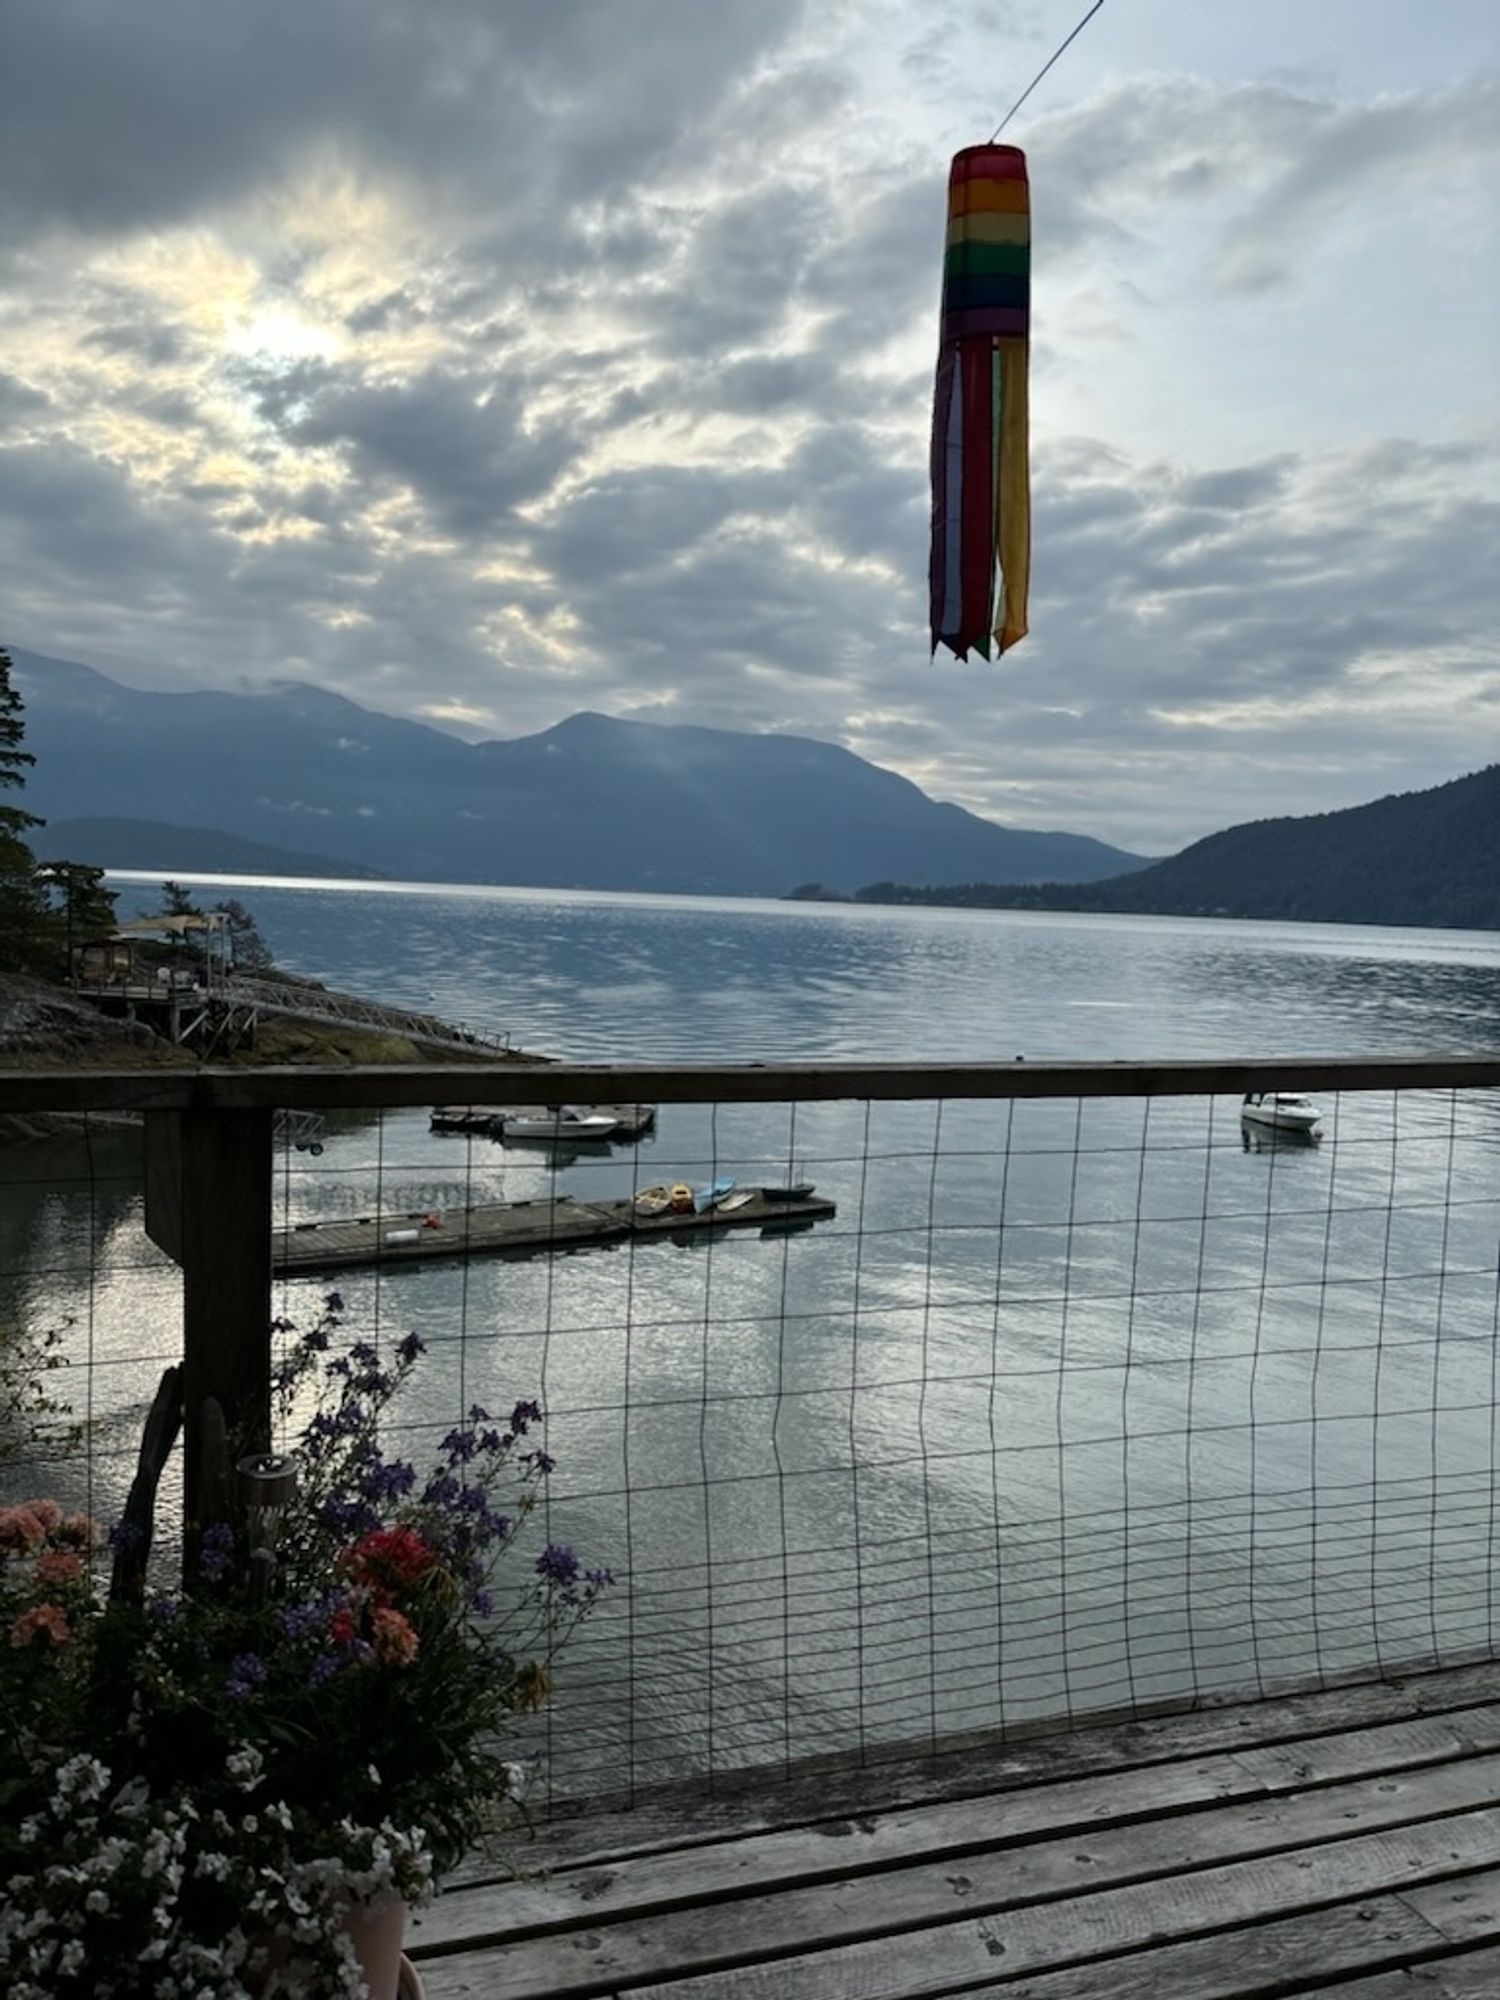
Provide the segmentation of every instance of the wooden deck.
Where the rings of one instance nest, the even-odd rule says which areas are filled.
[[[1387,1683],[1128,1723],[857,1771],[828,1768],[709,1797],[659,1792],[625,1812],[554,1822],[521,1859],[547,1873],[524,1883],[474,1883],[449,1891],[407,1933],[429,2000],[584,2000],[883,2000],[961,1994],[1007,2000],[1498,2000],[1500,1975],[1500,1668],[1484,1665]]]
[[[325,1271],[381,1263],[404,1263],[481,1254],[520,1257],[616,1244],[629,1239],[687,1239],[726,1229],[759,1228],[763,1234],[783,1235],[835,1216],[836,1204],[817,1195],[772,1202],[757,1190],[744,1206],[693,1213],[638,1214],[631,1199],[585,1202],[566,1196],[522,1202],[479,1204],[459,1210],[402,1212],[301,1224],[272,1233],[272,1267],[279,1272]]]

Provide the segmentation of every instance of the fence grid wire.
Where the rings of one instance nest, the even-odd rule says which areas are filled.
[[[1497,1343],[1500,1339],[1500,1094],[1481,1065],[1321,1065],[1322,1141],[1295,1143],[1242,1122],[1236,1095],[1155,1070],[1113,1095],[1105,1073],[1081,1092],[1075,1067],[979,1095],[927,1095],[932,1072],[886,1073],[876,1092],[776,1073],[689,1100],[668,1072],[634,1072],[600,1101],[661,1096],[656,1130],[624,1146],[530,1146],[432,1130],[418,1093],[448,1099],[444,1073],[364,1072],[328,1096],[318,1154],[284,1121],[274,1160],[274,1228],[302,1241],[337,1219],[427,1220],[449,1254],[413,1262],[383,1246],[367,1265],[277,1276],[274,1313],[304,1326],[336,1288],[350,1334],[387,1344],[415,1327],[430,1351],[398,1417],[401,1449],[420,1458],[472,1405],[541,1399],[553,1471],[534,1530],[612,1568],[618,1583],[559,1660],[555,1698],[527,1741],[554,1796],[608,1793],[836,1753],[868,1761],[961,1738],[1482,1657],[1495,1650]],[[7,1147],[0,1165],[0,1331],[65,1329],[67,1394],[84,1423],[84,1448],[53,1461],[13,1423],[0,1437],[0,1499],[49,1478],[106,1519],[121,1501],[155,1379],[181,1352],[181,1273],[143,1234],[139,1132],[90,1114],[78,1135]],[[814,1184],[838,1212],[801,1229],[708,1229],[512,1259],[476,1249],[473,1211],[490,1203],[604,1202],[657,1183]],[[577,1080],[527,1076],[528,1100],[567,1102]],[[52,1081],[56,1106],[76,1114],[87,1079]],[[168,1551],[178,1501],[171,1470],[162,1497]],[[313,1109],[302,1083],[282,1101]]]

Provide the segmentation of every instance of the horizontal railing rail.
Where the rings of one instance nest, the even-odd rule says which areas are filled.
[[[347,1110],[413,1107],[433,1103],[501,1104],[517,1100],[548,1106],[587,1102],[762,1103],[861,1100],[1023,1099],[1235,1095],[1260,1088],[1337,1091],[1500,1088],[1500,1053],[1492,1057],[1432,1056],[1086,1063],[1030,1062],[958,1064],[850,1063],[638,1064],[622,1063],[331,1065],[202,1065],[192,1068],[0,1069],[0,1114],[136,1110],[286,1109]]]

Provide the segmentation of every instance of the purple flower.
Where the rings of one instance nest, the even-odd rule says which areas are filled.
[[[168,1595],[159,1593],[149,1598],[146,1608],[149,1616],[155,1623],[168,1624],[176,1619],[180,1607],[176,1599]]]
[[[323,1523],[338,1533],[352,1536],[372,1530],[380,1525],[380,1515],[364,1501],[337,1495],[333,1495],[323,1502],[319,1515]]]
[[[211,1582],[220,1580],[232,1565],[234,1554],[234,1531],[228,1522],[219,1521],[210,1524],[202,1535],[199,1553],[199,1569],[204,1578]]]
[[[336,1655],[325,1652],[316,1656],[309,1667],[307,1679],[309,1687],[317,1688],[326,1684],[337,1672],[340,1664]]]
[[[560,1544],[550,1544],[536,1560],[536,1573],[546,1581],[565,1588],[575,1584],[580,1570],[579,1560],[571,1548]]]
[[[232,1661],[226,1687],[226,1693],[230,1699],[239,1701],[248,1700],[254,1689],[263,1685],[267,1678],[267,1666],[256,1654],[240,1654]]]
[[[526,1455],[527,1461],[531,1463],[539,1474],[548,1474],[556,1468],[556,1459],[545,1450],[539,1449]]]
[[[423,1494],[424,1504],[440,1507],[451,1507],[457,1500],[462,1489],[459,1480],[452,1472],[445,1471],[434,1474],[428,1482]]]
[[[516,1402],[510,1421],[512,1430],[518,1435],[525,1435],[529,1424],[543,1421],[543,1414],[540,1404],[532,1399]]]
[[[327,1601],[319,1602],[283,1606],[276,1612],[276,1621],[284,1636],[294,1640],[302,1639],[326,1627],[329,1609]]]
[[[408,1366],[426,1351],[425,1343],[415,1331],[411,1331],[399,1342],[396,1350],[399,1360]]]
[[[479,1617],[488,1617],[494,1612],[494,1594],[488,1589],[480,1588],[473,1592],[470,1599],[470,1607]]]
[[[443,1440],[441,1448],[448,1457],[450,1464],[466,1462],[472,1458],[478,1448],[478,1439],[472,1430],[456,1428],[449,1432]]]
[[[131,1553],[140,1547],[144,1538],[141,1526],[135,1522],[127,1519],[122,1519],[111,1528],[108,1539],[109,1547],[118,1553]]]
[[[363,1496],[370,1501],[390,1500],[410,1492],[415,1486],[417,1476],[415,1466],[405,1461],[383,1462],[377,1454],[372,1462],[364,1468],[360,1476],[360,1486]]]
[[[343,1314],[345,1307],[341,1294],[334,1291],[327,1294],[325,1298],[325,1309],[328,1314]]]

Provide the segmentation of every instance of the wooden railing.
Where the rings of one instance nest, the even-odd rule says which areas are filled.
[[[1319,1091],[1479,1090],[1500,1087],[1498,1056],[1137,1063],[867,1064],[548,1064],[516,1069],[487,1062],[355,1067],[287,1066],[142,1070],[73,1068],[0,1070],[0,1114],[140,1113],[145,1127],[145,1224],[151,1239],[177,1262],[183,1273],[184,1324],[182,1365],[187,1519],[196,1519],[202,1439],[195,1415],[211,1400],[246,1436],[269,1434],[273,1134],[277,1114],[379,1110],[441,1103],[498,1104],[513,1100],[519,1086],[530,1104],[623,1103],[792,1103],[836,1100],[911,1101],[1121,1098],[1208,1096],[1267,1088]]]

